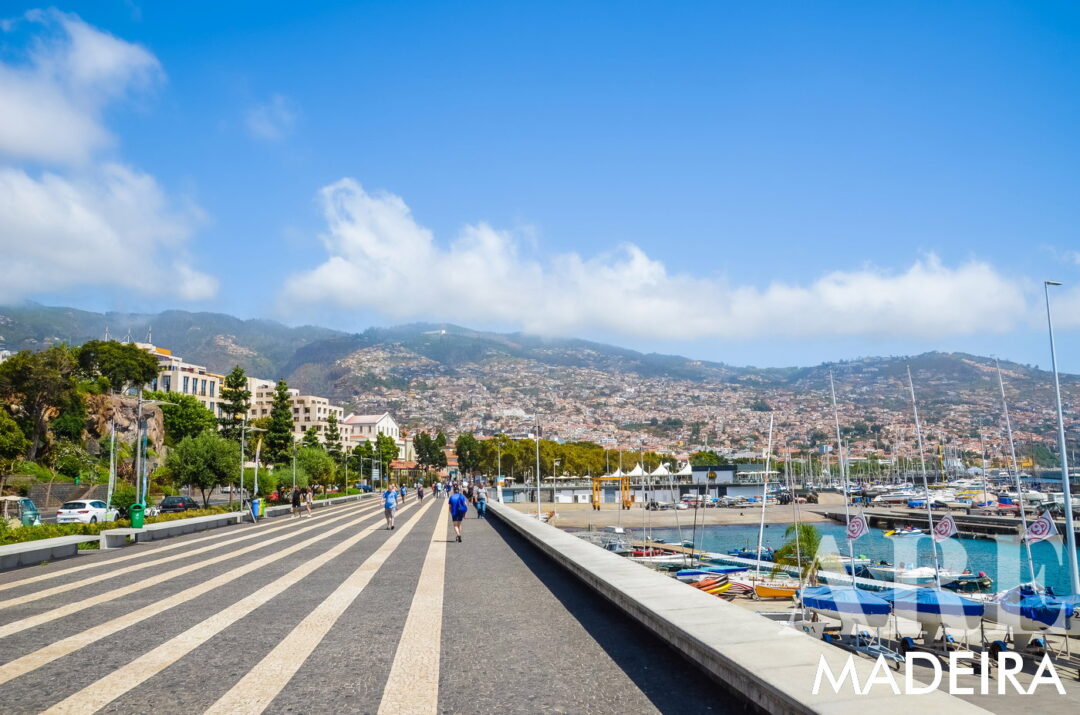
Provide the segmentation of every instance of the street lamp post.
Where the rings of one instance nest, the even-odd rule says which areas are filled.
[[[246,432],[264,432],[267,430],[256,427],[249,427],[245,416],[241,428],[240,474],[239,495],[240,512],[244,511],[244,483],[246,455]]]
[[[1080,594],[1080,573],[1078,573],[1076,544],[1071,496],[1071,488],[1068,464],[1062,402],[1056,356],[1056,352],[1048,290],[1050,286],[1060,286],[1061,282],[1051,281],[1044,281],[1044,292],[1047,315],[1056,398],[1060,460],[1062,475],[1062,485],[1066,526],[1066,556],[1073,594]]]
[[[538,522],[541,518],[541,508],[540,504],[541,496],[540,483],[541,479],[540,472],[540,427],[538,413],[537,411],[536,420],[535,460],[536,462],[536,487],[537,509],[537,514]]]

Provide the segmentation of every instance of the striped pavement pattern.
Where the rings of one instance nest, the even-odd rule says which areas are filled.
[[[381,507],[375,500],[329,507],[303,519],[282,517],[0,574],[0,713],[191,713],[331,712],[410,713],[471,712],[713,712],[726,710],[714,687],[562,571],[497,524],[467,519],[463,544],[455,543],[444,500],[411,498],[400,509],[395,530],[386,530]]]

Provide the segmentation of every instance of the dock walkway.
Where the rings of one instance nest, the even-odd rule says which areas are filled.
[[[278,518],[22,569],[0,574],[0,685],[7,694],[4,712],[347,712],[506,713],[579,712],[602,713],[712,713],[743,709],[735,696],[695,670],[658,640],[498,521],[466,520],[463,543],[455,543],[444,500],[427,499],[420,505],[409,498],[393,531],[384,530],[381,506],[368,503],[330,507],[310,519]]]

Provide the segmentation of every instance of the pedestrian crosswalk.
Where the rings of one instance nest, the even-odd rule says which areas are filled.
[[[185,712],[240,713],[281,712],[346,712],[413,713],[507,711],[511,690],[491,690],[489,707],[474,700],[477,680],[493,683],[518,658],[528,664],[535,642],[564,632],[587,657],[608,664],[601,696],[610,688],[612,708],[597,705],[595,691],[586,704],[577,688],[545,685],[542,690],[565,700],[557,709],[603,712],[654,711],[631,675],[623,673],[575,614],[568,611],[487,521],[468,522],[464,544],[454,543],[444,500],[402,504],[395,530],[385,529],[381,504],[373,500],[327,508],[311,519],[281,518],[158,543],[0,574],[0,684],[5,694],[0,713]],[[471,642],[469,637],[490,628],[493,604],[520,598],[539,599],[544,633],[528,633],[516,647],[517,631],[509,627],[504,638]],[[460,678],[461,661],[450,656],[476,647],[481,655]],[[535,631],[530,613],[521,623]],[[485,662],[499,667],[484,672]],[[498,570],[499,580],[485,583]]]

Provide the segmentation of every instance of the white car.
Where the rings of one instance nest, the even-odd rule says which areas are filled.
[[[105,501],[95,500],[77,500],[64,503],[57,511],[56,516],[57,523],[95,523],[115,520],[118,516],[118,509],[107,509]]]

